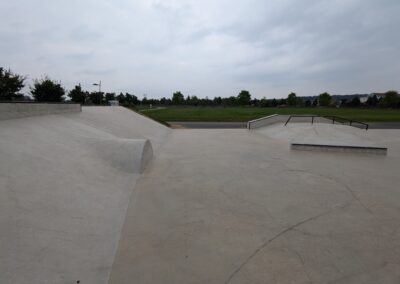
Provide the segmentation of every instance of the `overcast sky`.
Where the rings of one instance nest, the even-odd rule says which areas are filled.
[[[206,97],[237,95],[240,90],[247,89],[256,97],[286,97],[291,90],[302,96],[318,94],[325,91],[335,94],[367,93],[392,89],[400,90],[400,0],[192,0],[188,1],[170,0],[0,0],[0,66],[11,68],[14,72],[28,76],[28,83],[32,85],[32,79],[47,76],[60,81],[68,89],[79,83],[89,91],[96,90],[92,83],[102,79],[104,91],[135,93],[141,97],[144,93],[150,98],[169,96],[177,89],[185,94]]]

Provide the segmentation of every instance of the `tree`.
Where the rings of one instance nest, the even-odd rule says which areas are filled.
[[[115,100],[115,93],[106,93],[105,95],[105,99],[107,103],[110,101]]]
[[[138,100],[137,96],[129,94],[130,93],[126,93],[125,95],[126,99],[126,103],[129,105],[135,105],[139,104],[139,100]]]
[[[283,106],[287,105],[287,100],[283,98],[279,100],[278,105]]]
[[[321,94],[320,94],[318,98],[318,102],[320,106],[329,106],[331,102],[332,97],[331,96],[329,93],[325,92]]]
[[[91,92],[89,95],[90,100],[93,104],[98,105],[104,104],[103,103],[104,97],[104,93],[102,92]]]
[[[118,101],[120,105],[125,105],[126,103],[126,98],[122,92],[115,98],[118,100]]]
[[[243,90],[238,94],[237,98],[239,105],[249,105],[251,100],[251,95],[248,90]]]
[[[350,102],[350,106],[355,107],[357,107],[361,105],[361,102],[359,97],[357,96],[355,96],[355,98],[354,96]]]
[[[15,74],[10,70],[5,70],[4,68],[0,67],[0,101],[9,101],[17,99],[23,98],[23,95],[18,92],[24,87],[24,82],[26,78],[17,74]]]
[[[296,94],[292,92],[292,93],[289,94],[287,98],[287,104],[290,106],[296,106],[297,104],[297,98]]]
[[[278,102],[275,98],[271,100],[271,106],[273,107],[277,107],[278,106]]]
[[[179,105],[183,104],[184,100],[184,98],[183,94],[179,91],[178,91],[174,93],[172,97],[172,103],[175,105]]]
[[[398,92],[396,91],[390,91],[386,92],[382,100],[382,104],[385,108],[386,107],[394,108],[398,106],[400,102],[400,98]]]
[[[367,105],[370,106],[377,106],[379,102],[379,100],[375,94],[371,95],[373,96],[369,96],[366,102]]]
[[[76,85],[75,88],[68,93],[68,97],[70,97],[71,101],[77,103],[84,104],[88,98],[88,93],[83,91],[80,85]]]
[[[199,98],[198,100],[197,96],[192,96],[191,99],[190,103],[195,106],[198,106],[199,102]]]
[[[318,100],[316,99],[314,99],[312,103],[312,106],[315,107],[318,105]]]
[[[49,78],[50,77],[46,77],[43,79],[34,81],[34,86],[30,88],[31,93],[35,100],[41,102],[60,102],[64,100],[63,96],[65,95],[65,90],[62,86],[60,82],[54,81]]]
[[[214,97],[214,101],[213,99],[214,104],[219,105],[223,104],[222,103],[222,99],[219,95],[218,97]]]

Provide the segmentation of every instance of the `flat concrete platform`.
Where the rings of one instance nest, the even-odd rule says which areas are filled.
[[[298,124],[285,128],[277,125],[252,131],[245,129],[220,129],[172,130],[122,108],[83,108],[82,113],[40,116],[27,119],[14,119],[0,122],[0,283],[77,283],[156,283],[400,283],[400,176],[398,172],[400,161],[400,130],[369,130],[314,127]],[[364,155],[345,153],[291,151],[289,141],[316,130],[319,134],[335,132],[334,137],[359,139],[388,147],[387,156]],[[125,140],[139,140],[132,145],[143,145],[149,139],[155,154],[141,175],[138,167],[129,164],[131,150]]]
[[[109,283],[131,283],[132,279],[139,283],[399,283],[400,279],[400,199],[398,167],[400,163],[400,131],[373,130],[366,134],[390,145],[389,156],[366,156],[344,153],[316,153],[291,151],[286,139],[258,131],[236,130],[175,130],[171,135],[150,167],[139,180],[132,195],[123,231]]]

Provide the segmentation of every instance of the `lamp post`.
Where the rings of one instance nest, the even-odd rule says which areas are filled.
[[[101,93],[101,81],[100,79],[99,83],[95,83],[92,85],[96,86],[99,86],[99,93]]]

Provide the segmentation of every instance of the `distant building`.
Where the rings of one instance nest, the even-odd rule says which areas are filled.
[[[385,97],[385,93],[372,93],[368,96],[373,97],[375,95],[378,99],[379,100]]]
[[[359,96],[360,102],[363,104],[365,104],[367,101],[369,97],[369,95],[361,95],[363,96]]]

